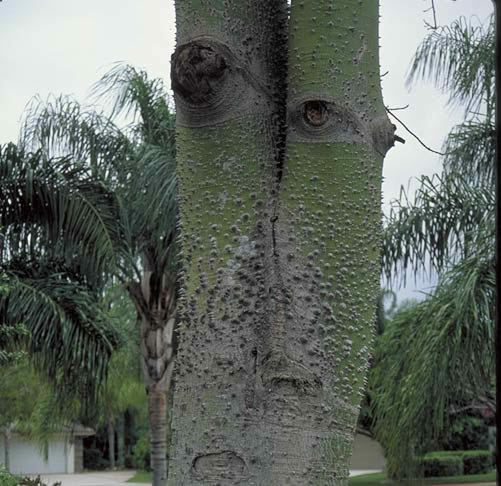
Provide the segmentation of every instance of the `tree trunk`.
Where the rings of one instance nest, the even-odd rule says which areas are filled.
[[[172,430],[172,420],[173,398],[175,392],[174,387],[172,385],[167,396],[167,407],[166,430],[166,436],[167,458],[167,478],[169,473],[170,459],[170,446]]]
[[[125,466],[125,414],[121,413],[117,420],[117,466],[120,468],[124,468]]]
[[[108,434],[108,442],[109,450],[108,448],[109,456],[109,464],[111,469],[115,468],[115,430],[114,426],[113,421],[109,420],[107,428]]]
[[[9,425],[5,426],[4,433],[4,464],[7,471],[10,471],[10,444],[11,436],[12,424],[7,424]]]
[[[286,0],[185,0],[176,2],[178,46],[172,60],[172,86],[175,92],[180,216],[184,271],[182,280],[180,342],[173,414],[169,485],[345,485],[373,331],[375,307],[379,289],[380,193],[383,156],[394,141],[394,128],[387,118],[380,91],[377,30],[378,6],[376,0],[293,0],[289,20]]]
[[[156,390],[154,386],[148,390],[148,402],[151,436],[151,464],[153,472],[153,485],[162,485],[166,484],[167,478],[167,467],[166,454],[167,449],[166,438],[166,432],[167,406],[166,393],[161,390]]]
[[[135,283],[130,284],[128,290],[135,303],[138,312],[141,318],[141,361],[144,381],[148,396],[148,402],[151,442],[151,465],[153,472],[153,481],[152,486],[165,486],[167,478],[167,447],[166,443],[167,429],[167,418],[166,399],[170,386],[174,363],[173,359],[174,347],[174,330],[176,310],[175,284],[165,275],[160,275],[146,265],[140,285]]]

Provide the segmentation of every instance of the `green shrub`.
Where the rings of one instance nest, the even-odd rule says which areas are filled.
[[[471,474],[478,474],[490,472],[493,468],[492,452],[486,450],[476,450],[472,451],[463,451],[464,474],[468,475]]]
[[[36,476],[35,478],[31,478],[31,477],[26,476],[21,478],[18,484],[20,486],[49,486],[49,485],[41,480],[40,476]],[[53,486],[61,486],[61,482],[57,482],[52,485]]]
[[[150,440],[148,436],[142,436],[135,444],[132,449],[132,463],[134,468],[147,471],[150,471]]]
[[[463,475],[464,470],[462,457],[455,455],[445,455],[430,453],[421,458],[421,462],[424,477],[433,477],[454,476]]]
[[[0,464],[0,486],[17,486],[18,484],[18,479],[15,475],[10,474],[4,466]]]
[[[21,477],[11,474],[7,470],[4,466],[0,464],[0,486],[50,486],[41,480],[40,476],[33,478],[27,476]],[[56,482],[51,486],[61,486],[61,482]]]
[[[455,457],[461,459],[463,466],[463,474],[467,475],[487,473],[493,469],[493,464],[492,453],[487,450],[477,450],[465,451],[459,450],[457,451],[438,451],[429,453],[423,458],[440,458]]]
[[[445,450],[483,450],[488,449],[489,441],[488,426],[482,418],[467,416],[457,418],[452,421],[445,434],[439,441],[439,447]]]

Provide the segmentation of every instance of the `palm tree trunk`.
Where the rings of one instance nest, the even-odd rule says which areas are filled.
[[[4,460],[7,471],[10,471],[10,445],[11,435],[12,425],[10,424],[5,427],[4,432]]]
[[[174,285],[164,276],[160,279],[164,285],[159,287],[154,283],[156,275],[152,270],[144,269],[141,285],[135,282],[129,285],[128,290],[135,303],[136,307],[141,318],[141,361],[145,386],[148,394],[149,414],[151,441],[151,462],[153,473],[153,486],[165,486],[167,477],[166,419],[167,421],[166,396],[169,391],[174,363],[173,335],[176,315],[176,298]]]
[[[382,103],[379,81],[377,18],[379,3],[373,0],[293,0],[288,21],[286,0],[213,0],[210,5],[193,0],[176,1],[177,49],[172,60],[172,85],[175,92],[180,215],[183,262],[179,363],[174,402],[169,485],[345,485],[369,353],[379,284],[380,198],[382,159],[393,140],[393,130]]]
[[[166,437],[167,429],[167,404],[166,393],[160,390],[156,390],[154,386],[148,390],[148,406],[151,434],[151,464],[153,472],[153,479],[152,486],[158,486],[165,485],[167,480],[167,461],[166,463],[167,449]]]
[[[115,430],[114,426],[113,421],[109,420],[107,427],[108,437],[108,443],[109,463],[111,469],[115,468]]]
[[[167,479],[169,474],[170,458],[170,447],[172,431],[172,412],[173,406],[174,386],[171,385],[171,387],[167,396],[167,402],[166,435],[166,443],[167,451],[166,449],[167,460],[166,464],[167,468]]]
[[[143,319],[141,348],[142,352],[143,374],[148,395],[148,405],[151,440],[151,465],[153,473],[153,479],[152,486],[165,486],[167,479],[167,402],[166,397],[170,387],[172,372],[174,363],[172,341],[175,316],[175,308],[168,305],[162,312],[163,317],[159,319]],[[164,324],[159,327],[158,322]],[[159,315],[158,311],[153,315]]]

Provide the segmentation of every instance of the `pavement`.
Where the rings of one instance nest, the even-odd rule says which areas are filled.
[[[113,486],[127,484],[127,486],[145,486],[145,483],[127,483],[126,481],[136,474],[134,470],[127,470],[125,471],[98,471],[74,474],[40,474],[41,478],[50,486],[57,482],[61,482],[61,486]]]
[[[351,470],[349,471],[349,475],[350,477],[364,474],[368,474],[382,472],[380,469],[375,469],[373,470]]]
[[[92,472],[77,474],[42,474],[41,478],[50,486],[59,481],[61,482],[62,486],[113,486],[126,484],[128,486],[145,486],[145,483],[127,483],[126,481],[134,475],[135,471],[129,470],[127,471],[116,471]],[[379,472],[381,470],[350,470],[350,476]],[[473,483],[467,485],[469,486],[496,486],[496,482],[486,482],[482,483]],[[449,486],[465,486],[463,485],[446,485]]]
[[[77,474],[41,474],[41,478],[50,486],[57,482],[61,482],[61,486],[113,486],[126,484],[128,486],[145,486],[145,483],[127,483],[127,480],[131,478],[136,472],[132,470],[128,470],[124,471],[105,471],[89,472]],[[366,474],[374,472],[381,472],[378,470],[350,470],[350,476],[354,476],[362,474]]]

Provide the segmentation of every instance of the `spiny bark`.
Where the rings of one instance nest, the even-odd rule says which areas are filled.
[[[380,93],[377,48],[377,3],[373,0],[327,0],[293,1],[287,37],[287,4],[280,0],[176,1],[178,45],[172,61],[172,85],[175,90],[181,234],[184,269],[182,288],[180,342],[172,431],[170,485],[320,485],[345,484],[368,358],[378,287],[382,158],[393,141],[393,128],[386,116]]]

